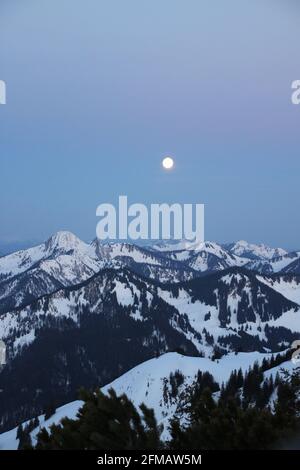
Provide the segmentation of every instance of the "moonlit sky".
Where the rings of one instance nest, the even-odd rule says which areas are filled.
[[[130,203],[138,202],[147,204],[160,202],[201,203],[206,204],[206,239],[222,242],[244,239],[293,249],[300,248],[299,184],[300,166],[300,106],[291,105],[291,82],[300,78],[300,5],[296,0],[125,0],[0,0],[0,78],[7,83],[7,106],[0,106],[0,241],[44,240],[57,230],[69,230],[86,240],[94,238],[97,220],[95,213],[97,205],[104,202],[116,203],[119,195],[128,195]],[[162,171],[161,160],[166,155],[172,155],[176,165],[171,172]]]

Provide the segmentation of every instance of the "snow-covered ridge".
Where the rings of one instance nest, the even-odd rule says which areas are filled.
[[[68,287],[85,281],[104,268],[113,268],[128,267],[147,277],[158,279],[162,282],[175,282],[190,279],[194,276],[194,271],[190,268],[179,263],[162,257],[154,252],[126,243],[105,244],[98,241],[87,244],[70,232],[59,232],[48,239],[44,244],[8,255],[0,258],[0,313],[9,311],[17,307],[31,303],[35,299],[55,291],[61,287]]]
[[[271,248],[264,244],[252,244],[243,240],[241,240],[233,244],[225,245],[230,252],[235,255],[251,259],[270,260],[274,258],[286,255],[287,251],[281,248]]]
[[[245,266],[247,269],[263,273],[274,273],[282,271],[300,274],[300,252],[295,252],[289,253],[285,250],[281,248],[272,248],[263,244],[252,244],[245,241],[239,241],[235,243],[220,245],[216,243],[207,241],[202,243],[196,243],[184,241],[176,244],[172,243],[162,243],[152,246],[151,249],[161,253],[165,256],[183,263],[198,272],[205,273],[222,270],[234,266]],[[299,265],[295,263],[298,259]]]
[[[167,353],[158,358],[149,360],[137,366],[101,389],[105,394],[112,387],[118,395],[126,394],[136,407],[143,403],[150,408],[154,409],[158,423],[164,426],[163,438],[168,440],[169,436],[168,428],[170,420],[176,412],[178,404],[178,398],[165,397],[165,390],[170,374],[180,371],[184,377],[184,381],[180,388],[181,391],[192,385],[197,375],[198,371],[209,372],[220,385],[228,380],[232,371],[240,369],[245,373],[256,361],[260,365],[264,358],[270,359],[272,354],[246,353],[230,354],[217,361],[212,361],[205,358],[189,357],[174,353]],[[43,414],[39,418],[39,426],[30,433],[34,445],[36,437],[41,428],[49,429],[52,424],[58,424],[65,416],[74,420],[83,402],[78,400],[60,407],[46,422]],[[0,435],[0,450],[18,450],[17,428]],[[267,377],[281,371],[292,372],[296,366],[289,360],[280,366],[265,372]]]
[[[263,263],[262,272],[266,272],[265,263],[270,263],[269,272],[278,272],[284,269],[288,269],[289,264],[300,258],[300,252],[289,254],[281,248],[271,248],[264,245],[256,245],[241,241],[228,245],[222,246],[216,243],[207,241],[202,243],[184,241],[176,243],[162,243],[147,248],[128,243],[103,243],[97,240],[89,244],[84,242],[70,232],[62,231],[53,235],[44,243],[35,247],[17,252],[0,258],[0,283],[33,269],[43,262],[42,271],[57,276],[59,269],[52,270],[53,260],[65,271],[64,280],[60,279],[65,286],[85,279],[109,263],[112,267],[117,263],[141,265],[146,265],[152,269],[151,275],[155,276],[154,272],[156,268],[162,268],[187,270],[188,276],[195,272],[203,273],[225,269],[234,266],[245,266],[249,269],[260,270],[260,265],[251,263]],[[80,279],[81,270],[89,272]],[[76,264],[77,276],[74,275],[74,264]],[[67,270],[71,276],[69,280]],[[59,258],[62,254],[64,258]],[[176,282],[176,272],[174,276]]]

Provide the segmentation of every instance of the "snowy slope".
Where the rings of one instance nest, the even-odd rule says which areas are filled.
[[[169,420],[176,414],[178,403],[178,398],[172,398],[164,393],[168,384],[169,375],[179,370],[184,376],[184,382],[181,387],[182,391],[193,384],[199,371],[211,373],[216,381],[220,384],[227,381],[232,371],[241,368],[244,373],[257,361],[260,365],[264,358],[270,359],[272,354],[248,353],[230,354],[217,361],[201,358],[183,356],[176,353],[168,353],[158,358],[147,361],[134,368],[111,383],[101,389],[105,393],[112,387],[118,395],[125,393],[133,402],[136,407],[143,403],[154,409],[156,417],[159,423],[164,425],[163,439],[169,438],[168,427]],[[31,434],[34,443],[37,434],[42,427],[48,428],[53,424],[58,424],[64,416],[74,420],[83,402],[75,401],[58,408],[55,414],[45,422],[44,415],[39,417],[40,425]],[[16,437],[17,428],[0,435],[0,450],[16,450],[18,446],[18,441]],[[283,370],[290,372],[297,366],[290,361],[265,373],[266,378]]]
[[[296,252],[296,257],[292,262],[285,266],[282,270],[282,272],[287,273],[293,274],[300,275],[300,252]]]
[[[263,276],[257,276],[258,280],[264,283],[281,294],[288,299],[300,305],[300,277],[292,276],[275,276],[271,277]]]

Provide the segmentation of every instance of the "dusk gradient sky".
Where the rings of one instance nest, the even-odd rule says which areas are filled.
[[[57,230],[69,230],[86,240],[94,239],[97,221],[95,209],[102,202],[116,203],[119,195],[128,195],[129,201],[147,204],[161,202],[204,203],[206,207],[206,239],[222,242],[244,239],[292,249],[300,248],[299,184],[300,166],[300,107],[291,104],[291,82],[300,78],[300,4],[294,0],[72,0],[0,0],[0,78],[7,83],[7,104],[0,107],[0,241],[44,240]],[[161,158],[170,153],[176,161],[175,169],[168,173],[161,169]]]

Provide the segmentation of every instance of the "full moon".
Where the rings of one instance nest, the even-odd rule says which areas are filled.
[[[170,157],[165,157],[162,162],[163,167],[168,170],[172,169],[174,165],[174,160]]]

